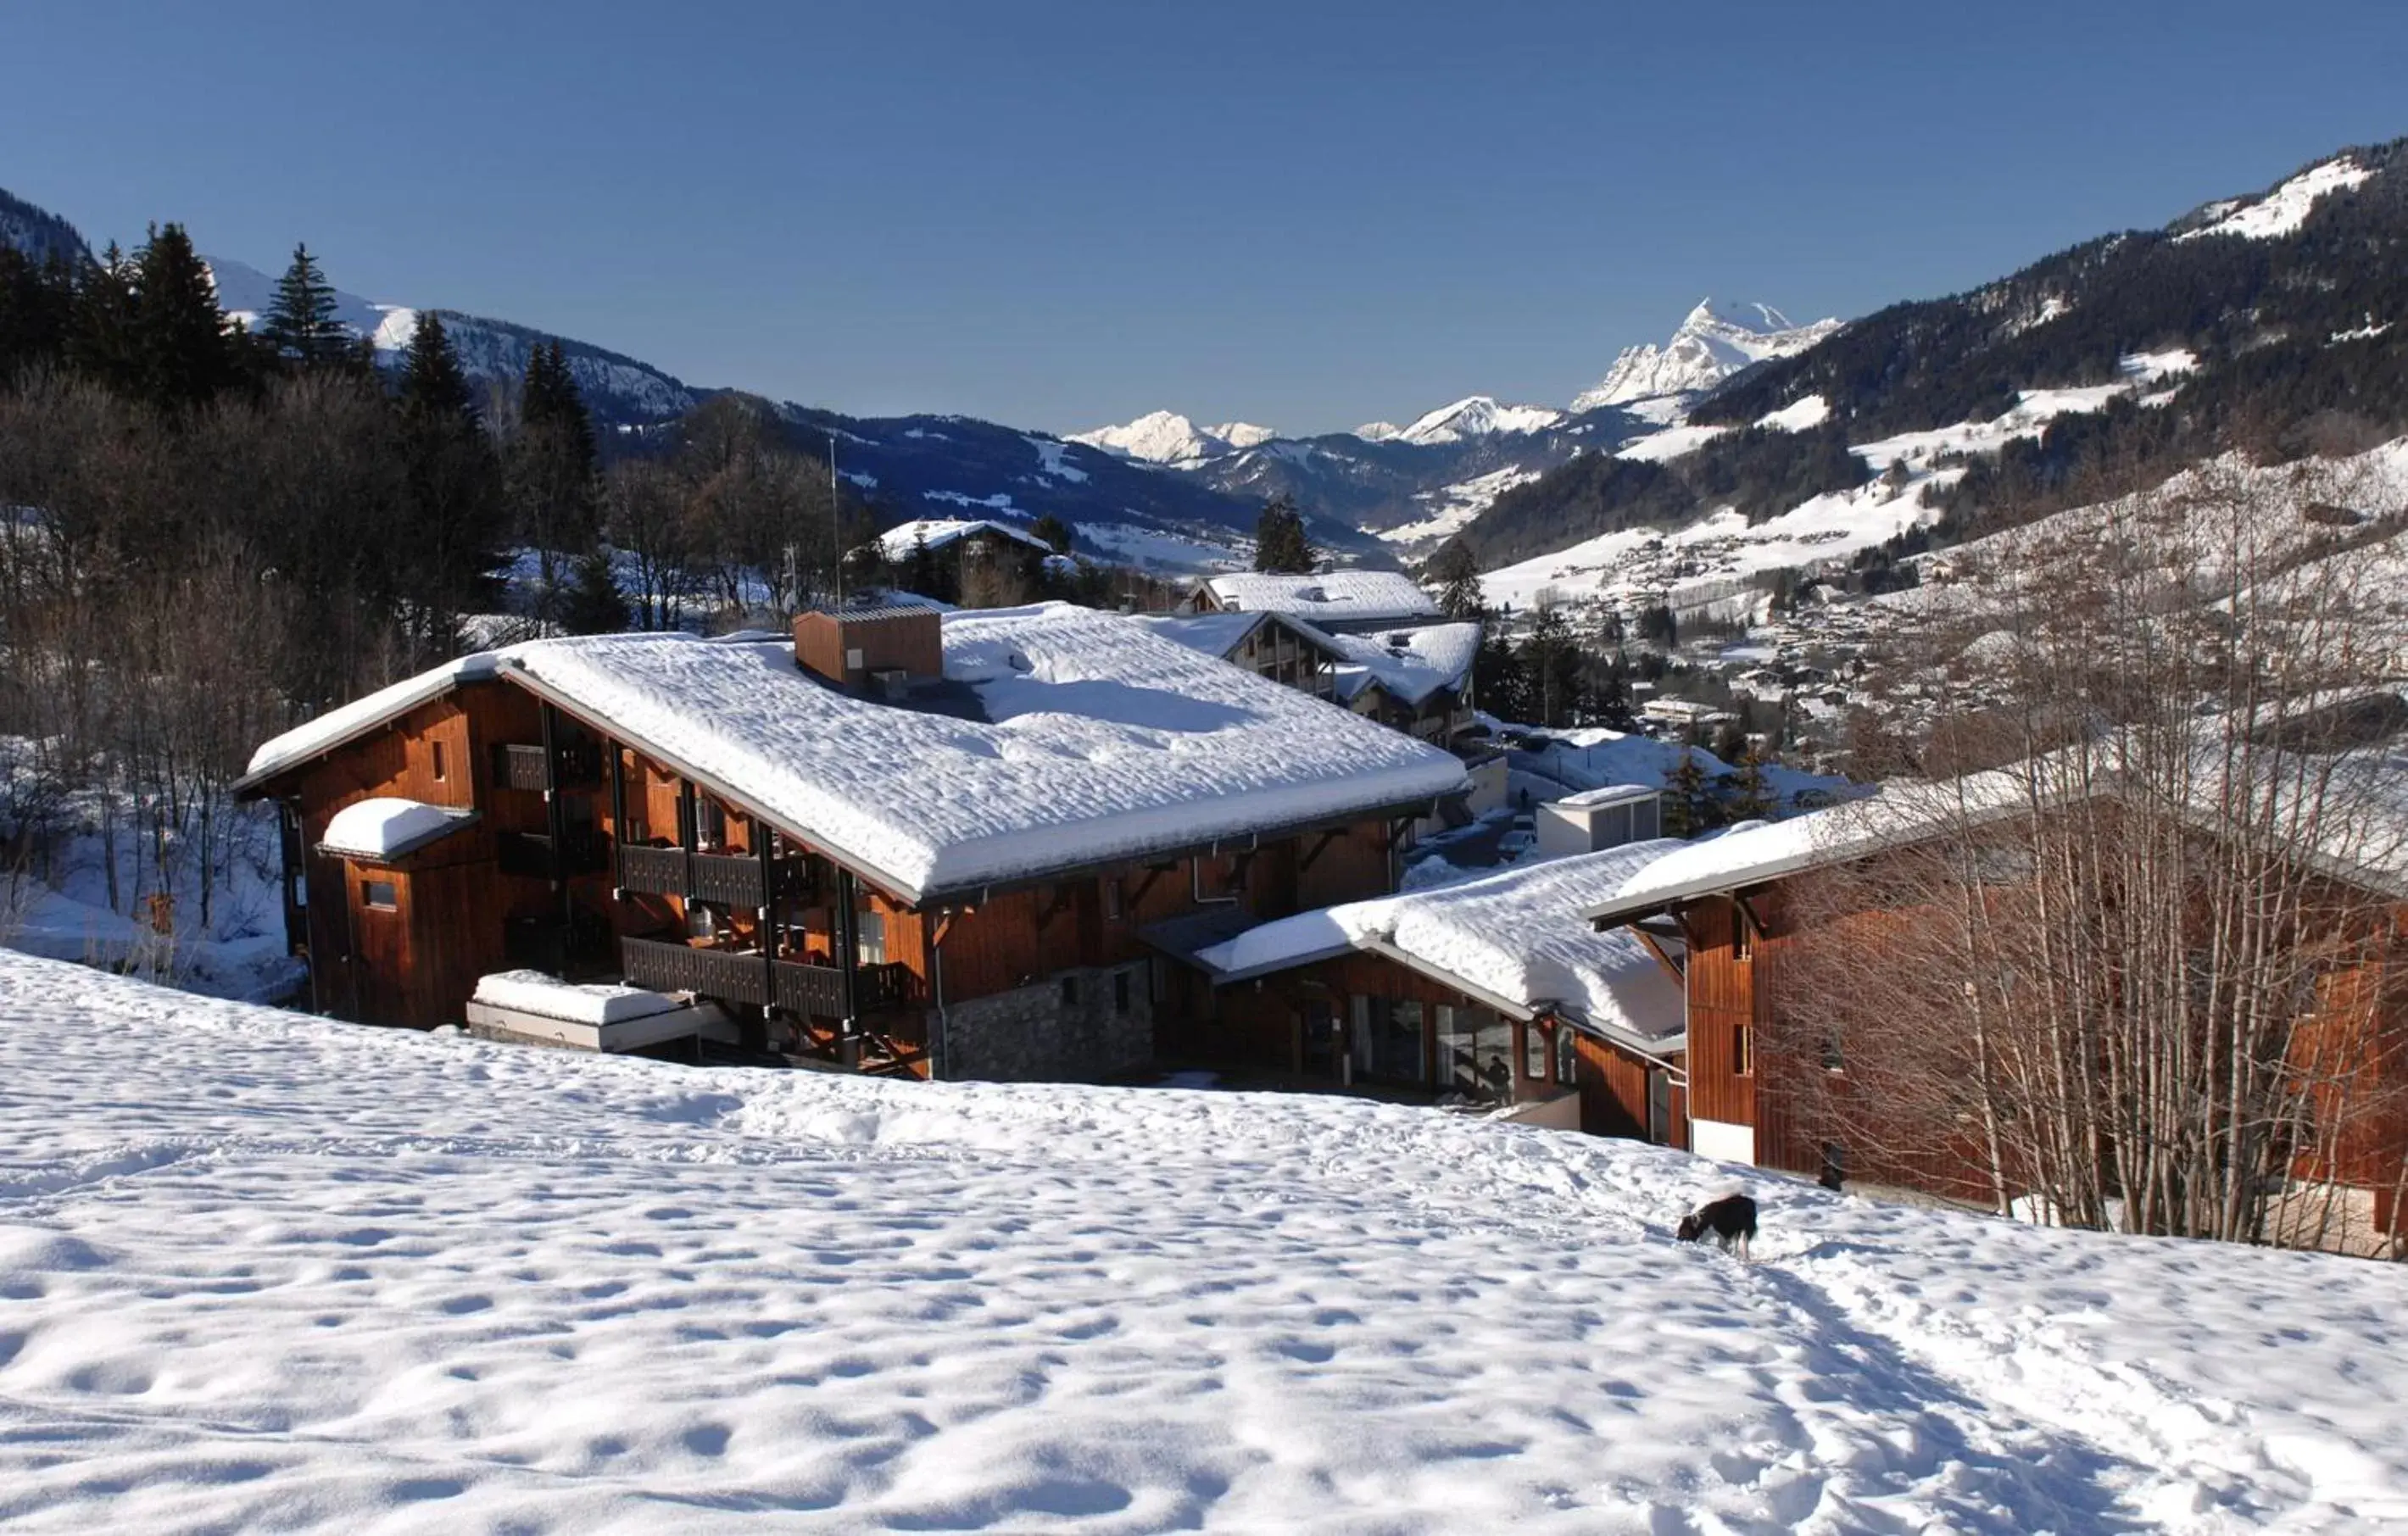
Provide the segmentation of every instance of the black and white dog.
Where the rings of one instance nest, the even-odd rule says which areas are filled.
[[[1757,1230],[1757,1206],[1750,1196],[1737,1191],[1721,1196],[1700,1206],[1681,1219],[1675,1236],[1682,1242],[1696,1242],[1712,1233],[1727,1253],[1736,1245],[1741,1260],[1748,1261],[1750,1242]]]

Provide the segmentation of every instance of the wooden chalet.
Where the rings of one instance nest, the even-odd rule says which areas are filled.
[[[1209,577],[1191,593],[1183,607],[1188,613],[1274,612],[1330,633],[1354,633],[1437,622],[1442,615],[1431,595],[1402,572],[1352,569],[1308,575],[1235,573]]]
[[[1911,940],[1914,924],[1956,925],[1962,916],[1918,905],[1837,914],[1801,898],[1799,883],[1834,868],[1874,865],[1957,825],[2026,815],[2030,804],[2003,772],[1972,780],[1962,804],[1953,792],[1842,805],[1680,848],[1635,875],[1620,892],[1585,909],[1599,931],[1624,932],[1654,947],[1679,974],[1685,1019],[1687,1145],[1699,1155],[1813,1176],[1831,1186],[1852,1177],[1986,1204],[1992,1187],[1972,1138],[1905,1151],[1868,1146],[1889,1139],[1869,1131],[1884,1114],[1854,1083],[1849,1061],[1800,1017],[1794,981],[1809,923],[1824,925],[1869,967]],[[2334,882],[2374,893],[2382,931],[2350,949],[2370,957],[2320,979],[2302,1009],[2292,1049],[2297,1057],[2348,1055],[2362,1088],[2393,1107],[2356,1126],[2329,1159],[2302,1155],[2292,1165],[2293,1177],[2368,1193],[2375,1229],[2408,1236],[2408,1211],[2398,1200],[2408,1180],[2408,1119],[2397,1107],[2408,1082],[2408,879],[2399,868],[2358,867],[2309,852]],[[2091,792],[2114,793],[2105,779]]]
[[[1582,919],[1582,909],[1678,845],[1656,840],[1514,868],[1458,884],[1293,917],[1178,953],[1211,987],[1211,1004],[1194,1008],[1165,1045],[1183,1059],[1257,1074],[1273,1082],[1515,1107],[1517,1119],[1685,1146],[1683,1062],[1685,1045],[1676,954],[1620,932],[1599,933]]]
[[[309,966],[314,1006],[346,1019],[420,1027],[460,1021],[480,977],[509,967],[692,995],[736,1021],[747,1051],[929,1077],[1086,1080],[1145,1066],[1193,989],[1165,983],[1149,930],[1190,918],[1248,923],[1393,889],[1406,829],[1464,783],[1458,761],[1101,614],[1054,605],[974,616],[885,601],[798,618],[792,641],[660,634],[546,640],[467,658],[329,713],[262,747],[239,789],[281,808],[288,935]]]
[[[1481,637],[1480,625],[1469,622],[1411,623],[1361,633],[1333,633],[1285,612],[1240,610],[1141,619],[1138,621],[1174,641],[1315,696],[1334,699],[1359,715],[1437,746],[1451,746],[1474,725],[1471,674]]]

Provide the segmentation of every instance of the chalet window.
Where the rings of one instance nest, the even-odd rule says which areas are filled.
[[[1753,1075],[1752,1039],[1752,1026],[1741,1023],[1733,1028],[1732,1055],[1734,1074],[1742,1076]]]
[[[692,902],[687,904],[686,914],[688,936],[698,939],[710,939],[715,937],[721,929],[719,915],[710,904],[700,902]]]
[[[1577,1081],[1577,1055],[1574,1031],[1570,1026],[1559,1024],[1555,1030],[1555,1071],[1556,1083],[1563,1086],[1574,1086]]]
[[[713,849],[723,846],[726,840],[726,818],[724,808],[710,800],[697,799],[695,804],[695,836],[697,848]]]
[[[1544,1081],[1548,1074],[1549,1054],[1549,1033],[1536,1019],[1524,1023],[1524,1076],[1533,1081]],[[1565,1027],[1557,1026],[1559,1031]]]
[[[1064,975],[1059,984],[1060,1004],[1068,1009],[1079,1005],[1079,990],[1078,978],[1073,975]]]
[[[1124,970],[1112,974],[1114,1014],[1125,1017],[1131,1011],[1132,990],[1130,974]]]
[[[1104,914],[1107,920],[1117,922],[1125,919],[1125,891],[1121,880],[1116,877],[1108,877],[1102,881],[1102,895]]]
[[[397,910],[397,892],[395,884],[391,881],[369,880],[362,883],[362,904],[367,908],[379,910]]]
[[[440,739],[430,742],[432,778],[440,783],[448,778],[446,747]]]
[[[886,964],[887,953],[884,916],[876,910],[864,907],[856,915],[857,962],[864,965]]]
[[[1827,1072],[1838,1073],[1844,1070],[1844,1059],[1841,1040],[1837,1034],[1825,1034],[1821,1042],[1821,1062]]]
[[[1732,908],[1732,952],[1734,960],[1743,961],[1752,959],[1752,935],[1751,926],[1745,908],[1734,903]]]

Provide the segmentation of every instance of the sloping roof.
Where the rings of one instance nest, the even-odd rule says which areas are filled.
[[[472,809],[437,805],[399,797],[370,797],[345,806],[331,818],[318,846],[326,851],[380,863],[394,861],[477,821],[479,814]]]
[[[1478,622],[1455,621],[1407,626],[1350,634],[1312,633],[1345,659],[1336,674],[1336,688],[1340,698],[1351,700],[1374,682],[1403,702],[1416,705],[1442,689],[1465,690],[1483,635]]]
[[[1773,823],[1746,823],[1713,839],[1685,845],[1635,874],[1612,898],[1592,907],[1586,915],[1600,925],[1622,921],[1705,895],[1732,891],[1815,868],[1845,863],[1893,847],[2094,797],[2126,795],[2128,778],[2117,767],[2114,737],[2004,768],[1938,782],[1905,781],[1887,785],[1872,797]],[[2379,748],[2333,755],[2330,787],[2315,804],[2303,802],[2286,775],[2311,756],[2270,750],[2254,759],[2258,780],[2244,798],[2260,808],[2255,823],[2272,829],[2294,828],[2305,837],[2297,856],[2338,879],[2408,896],[2408,754]],[[2203,721],[2196,754],[2174,792],[2176,813],[2211,830],[2227,824],[2225,761],[2212,738],[2216,723]],[[2152,805],[2167,803],[2158,787],[2149,785],[2137,797]]]
[[[1440,612],[1434,599],[1402,572],[1344,570],[1315,575],[1229,574],[1210,577],[1206,584],[1217,602],[1226,608],[1243,611],[1275,611],[1310,620],[1332,621],[1435,619]]]
[[[1057,553],[1052,547],[1021,526],[994,519],[936,519],[907,521],[878,535],[877,542],[885,560],[897,562],[910,559],[916,544],[924,538],[928,548],[938,550],[968,536],[986,533],[1023,545],[1048,557]]]
[[[1205,654],[1226,660],[1256,628],[1272,616],[1264,613],[1229,611],[1184,615],[1134,615],[1135,621],[1165,638]]]
[[[945,677],[977,704],[970,718],[875,700],[836,688],[799,669],[785,641],[710,641],[673,633],[537,640],[438,670],[444,677],[502,676],[596,723],[910,897],[970,890],[1123,858],[1254,835],[1428,801],[1462,788],[1465,773],[1455,758],[1103,613],[1059,604],[945,615]],[[354,705],[262,746],[244,782],[253,786],[365,729]],[[386,693],[405,702],[432,694],[416,679]]]
[[[1282,971],[1352,951],[1383,954],[1523,1015],[1547,1009],[1609,1039],[1649,1053],[1680,1049],[1685,1026],[1681,988],[1634,935],[1619,931],[1598,932],[1584,918],[1584,909],[1681,845],[1658,840],[1521,866],[1457,884],[1309,912],[1254,927],[1233,939],[1197,951],[1195,960],[1223,983]]]

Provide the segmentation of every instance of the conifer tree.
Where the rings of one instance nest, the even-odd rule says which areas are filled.
[[[560,563],[566,552],[591,546],[599,531],[599,499],[595,445],[589,417],[561,346],[557,342],[531,348],[522,381],[518,424],[506,450],[505,470],[515,539],[536,553],[538,575],[535,606],[539,617],[554,618],[564,591]]]
[[[1301,514],[1290,494],[1283,491],[1268,500],[1258,519],[1254,569],[1259,573],[1310,575],[1318,564],[1318,555],[1309,539]]]
[[[593,634],[616,633],[628,627],[628,606],[616,580],[612,556],[607,548],[597,546],[578,559],[561,606],[560,623],[569,633]]]
[[[1530,718],[1526,674],[1512,647],[1508,644],[1501,621],[1492,619],[1484,622],[1483,637],[1473,661],[1473,690],[1478,708],[1504,721],[1525,721]]]
[[[1677,765],[1666,778],[1662,803],[1662,824],[1666,836],[1684,839],[1695,837],[1715,824],[1706,772],[1695,752],[1684,747]]]
[[[55,253],[38,263],[12,246],[0,244],[0,388],[30,368],[63,362],[73,324],[75,298],[73,269]]]
[[[182,227],[173,222],[153,228],[136,260],[132,337],[137,366],[136,392],[160,407],[174,410],[201,406],[235,379],[236,355],[230,326],[218,305],[213,280]]]
[[[403,426],[404,472],[417,539],[406,587],[422,595],[420,608],[412,617],[412,640],[431,652],[452,645],[458,618],[493,603],[493,574],[505,553],[500,476],[491,443],[481,428],[473,395],[438,314],[420,312],[401,373],[398,402]]]
[[[1057,554],[1068,555],[1071,552],[1073,534],[1071,529],[1057,516],[1047,514],[1036,519],[1029,530],[1032,535],[1047,545]]]
[[[337,306],[335,291],[304,244],[296,245],[290,265],[278,283],[268,309],[262,319],[262,334],[282,358],[307,367],[346,363],[351,351],[351,337],[337,318]]]
[[[1484,607],[1484,595],[1479,578],[1477,562],[1469,548],[1459,536],[1451,538],[1430,559],[1426,569],[1426,579],[1440,584],[1439,606],[1450,619],[1464,620],[1479,619]]]

